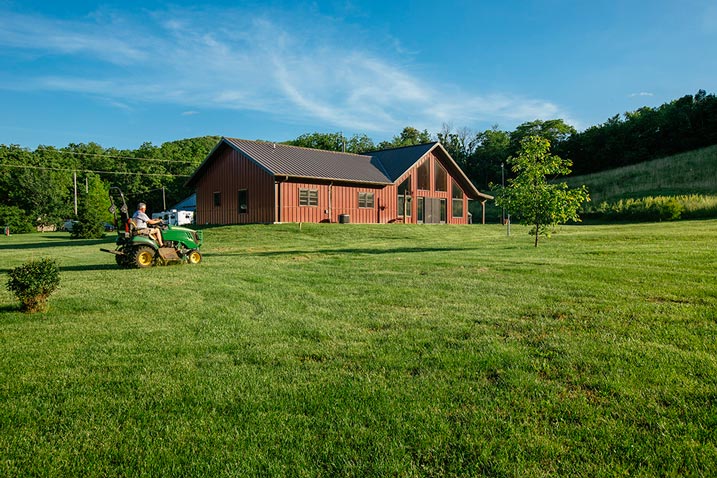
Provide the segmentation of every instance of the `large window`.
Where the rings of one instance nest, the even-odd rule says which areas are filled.
[[[446,171],[441,164],[436,161],[435,164],[435,191],[447,191],[447,175]]]
[[[455,181],[452,181],[452,217],[457,218],[463,217],[463,192],[462,190]]]
[[[425,160],[417,169],[417,188],[420,190],[430,190],[430,160]]]
[[[358,192],[358,202],[359,208],[374,208],[374,192]]]
[[[404,216],[411,217],[411,209],[412,211],[411,202],[412,198],[410,189],[411,183],[411,176],[410,176],[400,184],[398,188],[398,216]]]
[[[318,206],[318,190],[314,189],[305,189],[301,188],[303,189],[299,189],[299,206]]]
[[[221,192],[214,192],[213,195],[213,202],[215,207],[217,207],[221,206]]]
[[[248,213],[247,192],[246,188],[238,191],[237,199],[238,199],[237,205],[239,214],[243,214]]]

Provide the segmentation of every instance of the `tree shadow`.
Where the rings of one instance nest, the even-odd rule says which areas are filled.
[[[401,247],[388,249],[374,248],[354,248],[332,249],[292,250],[261,251],[229,252],[211,252],[201,254],[205,257],[251,256],[264,256],[268,257],[277,256],[302,255],[315,254],[331,255],[354,254],[373,255],[392,254],[409,253],[407,254],[434,252],[443,252],[466,251],[473,250],[473,248],[463,247]]]
[[[472,250],[472,248],[460,247],[399,247],[397,248],[389,248],[385,249],[377,248],[355,248],[333,249],[299,250],[291,250],[271,251],[248,253],[242,253],[242,255],[273,256],[312,254],[356,254],[371,255],[394,254],[406,253],[411,254],[433,252],[442,252],[465,251]]]
[[[53,240],[60,240],[63,242],[39,242],[16,244],[0,244],[0,250],[9,249],[19,250],[23,249],[51,248],[58,247],[83,246],[104,244],[114,242],[114,238],[108,237],[109,238],[97,239],[85,239],[69,240],[62,238],[47,238]]]

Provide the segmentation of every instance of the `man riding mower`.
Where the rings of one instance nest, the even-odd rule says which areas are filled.
[[[117,264],[124,268],[145,268],[154,265],[165,265],[171,262],[183,262],[191,264],[198,264],[202,259],[199,249],[203,241],[203,232],[177,226],[167,226],[160,220],[145,220],[146,225],[151,226],[158,225],[159,229],[155,233],[150,228],[138,228],[137,221],[129,216],[126,202],[120,189],[113,186],[110,190],[111,206],[109,210],[113,215],[118,236],[115,250],[101,249],[102,251],[114,254]],[[116,199],[121,205],[118,210],[115,204]]]

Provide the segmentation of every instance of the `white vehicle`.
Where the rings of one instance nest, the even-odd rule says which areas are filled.
[[[152,219],[162,219],[166,224],[171,225],[180,226],[194,223],[194,211],[179,210],[174,209],[170,210],[152,214]]]

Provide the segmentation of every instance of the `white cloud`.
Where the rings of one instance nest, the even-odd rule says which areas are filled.
[[[100,13],[79,21],[59,21],[4,12],[0,17],[0,47],[17,51],[62,55],[77,62],[76,73],[70,74],[65,70],[37,72],[32,78],[17,78],[16,87],[82,93],[103,97],[123,105],[147,102],[165,102],[191,108],[182,115],[196,114],[195,109],[216,108],[259,111],[285,119],[367,132],[394,132],[407,124],[436,131],[444,121],[469,125],[476,122],[515,123],[541,118],[568,117],[552,102],[505,93],[478,94],[462,90],[458,86],[436,84],[417,71],[421,65],[411,64],[411,57],[394,50],[376,54],[361,34],[355,34],[350,27],[326,17],[288,20],[289,16],[233,11],[169,10],[137,18],[112,12],[108,15]]]
[[[654,96],[654,94],[650,92],[641,92],[637,93],[633,93],[628,96],[630,97],[650,97]]]

